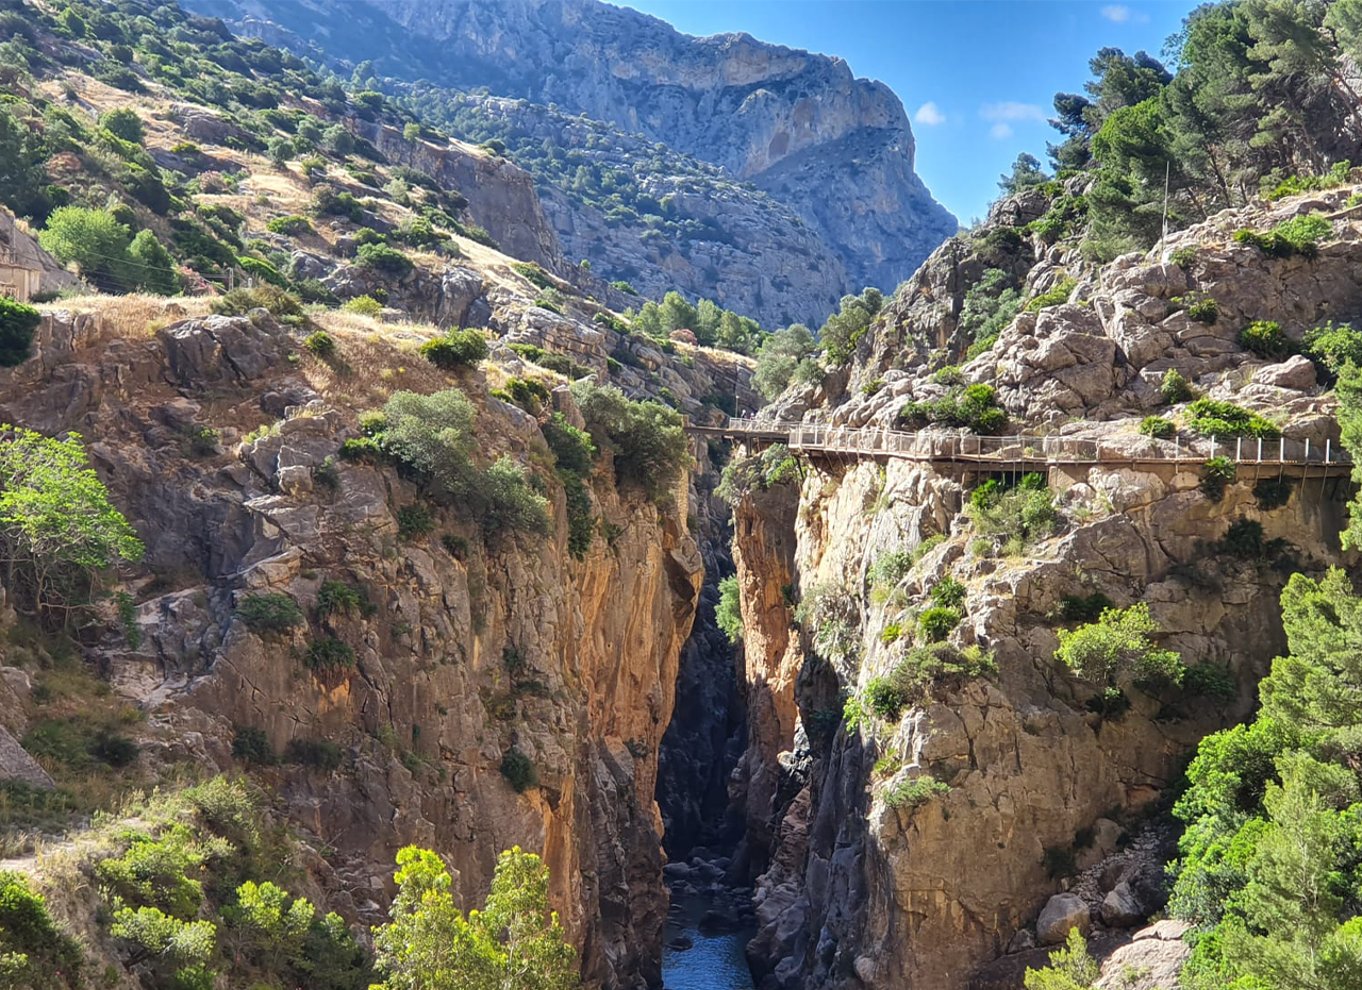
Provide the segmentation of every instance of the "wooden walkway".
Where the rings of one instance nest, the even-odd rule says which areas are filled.
[[[722,426],[687,425],[693,435],[733,440],[754,446],[784,443],[792,450],[813,454],[862,458],[896,458],[1005,471],[1098,466],[1164,467],[1198,469],[1211,457],[1224,456],[1236,464],[1296,477],[1348,476],[1353,466],[1347,454],[1328,441],[1321,445],[1308,440],[1233,438],[1156,439],[1123,437],[1119,442],[1059,435],[978,436],[966,433],[917,432],[798,423],[762,422],[748,418],[732,418]]]

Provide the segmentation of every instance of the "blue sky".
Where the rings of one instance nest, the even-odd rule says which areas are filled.
[[[762,40],[842,57],[857,76],[879,79],[896,91],[912,120],[917,143],[917,170],[937,198],[965,223],[982,216],[997,193],[997,179],[1023,150],[1045,161],[1045,143],[1056,136],[1047,123],[1055,91],[1077,91],[1088,78],[1087,60],[1104,45],[1159,56],[1165,40],[1197,4],[1186,0],[1123,3],[1112,0],[726,0],[612,0],[659,17],[686,33],[698,35],[744,31]]]

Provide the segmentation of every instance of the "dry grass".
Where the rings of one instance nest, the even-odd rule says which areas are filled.
[[[142,293],[122,295],[108,295],[93,293],[42,304],[37,307],[44,312],[66,311],[78,314],[97,314],[105,319],[121,337],[145,337],[172,323],[185,319],[206,316],[210,311],[211,297],[195,296],[165,297]]]
[[[325,361],[304,354],[301,366],[309,384],[334,405],[357,412],[382,406],[393,392],[403,390],[427,393],[466,385],[458,376],[437,368],[419,355],[418,347],[442,332],[430,324],[388,323],[359,314],[332,310],[319,310],[310,314],[316,323],[333,336],[337,346],[335,357]]]

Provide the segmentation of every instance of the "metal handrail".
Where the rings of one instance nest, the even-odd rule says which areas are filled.
[[[1176,438],[1170,441],[1149,439],[1142,454],[1114,450],[1109,443],[1095,438],[1021,434],[999,436],[899,430],[784,421],[760,422],[750,417],[729,418],[725,432],[734,435],[784,435],[790,448],[847,453],[891,454],[921,460],[945,460],[1012,463],[1098,462],[1125,463],[1204,461],[1217,456],[1227,457],[1235,464],[1350,466],[1351,459],[1328,440],[1322,445],[1284,437],[1274,441],[1255,438]]]

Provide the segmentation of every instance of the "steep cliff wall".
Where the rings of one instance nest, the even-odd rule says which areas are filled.
[[[1005,547],[962,512],[970,490],[990,476],[982,469],[814,455],[802,482],[749,492],[736,509],[735,554],[742,589],[749,691],[775,689],[767,714],[751,703],[745,769],[752,801],[748,843],[772,850],[756,892],[761,931],[748,950],[767,987],[964,988],[977,965],[1033,941],[1015,938],[1075,867],[1100,859],[1112,818],[1131,828],[1169,794],[1188,750],[1207,732],[1247,715],[1268,660],[1284,647],[1276,600],[1287,573],[1336,563],[1347,483],[1318,477],[1296,482],[1284,507],[1255,491],[1267,474],[1245,465],[1219,501],[1202,491],[1200,459],[1167,469],[1119,463],[1158,444],[1135,431],[1141,416],[1158,411],[1187,425],[1185,409],[1167,405],[1157,388],[1166,369],[1177,368],[1203,394],[1272,416],[1291,438],[1338,442],[1330,398],[1304,358],[1267,360],[1240,349],[1238,332],[1250,319],[1278,320],[1293,338],[1324,319],[1349,319],[1362,311],[1362,295],[1346,276],[1362,250],[1362,229],[1344,216],[1314,258],[1273,259],[1231,240],[1232,231],[1341,207],[1348,191],[1224,217],[1177,236],[1182,266],[1131,255],[1098,270],[1040,245],[1025,281],[1039,291],[1072,273],[1074,301],[1018,316],[991,349],[962,368],[964,382],[995,382],[1013,430],[1089,438],[1099,462],[1050,473],[1059,518],[1052,535]],[[949,394],[930,351],[951,343],[961,290],[951,288],[971,254],[952,243],[907,283],[868,336],[848,380],[790,392],[770,415],[890,426],[903,403]],[[1053,659],[1066,598],[1097,593],[1122,606],[1146,601],[1164,643],[1198,671],[1181,689],[1125,686],[1128,711],[1104,714],[1097,690]],[[949,576],[964,585],[963,620],[948,638],[957,650],[977,646],[994,656],[996,675],[939,678],[898,716],[843,718],[843,701],[909,660],[929,590]],[[1243,553],[1221,540],[1233,525],[1257,524],[1275,552]],[[1220,317],[1209,324],[1189,319],[1176,296],[1215,298]],[[889,585],[872,566],[892,552],[904,555]],[[780,601],[778,589],[793,582],[797,611]]]
[[[136,594],[137,647],[115,636],[98,648],[116,691],[141,705],[160,740],[154,760],[163,767],[233,768],[233,738],[244,728],[263,731],[274,751],[321,742],[339,747],[342,765],[330,771],[293,765],[262,769],[291,822],[323,840],[356,920],[380,921],[394,850],[408,842],[436,848],[459,871],[464,896],[481,896],[499,850],[515,843],[543,853],[553,872],[553,892],[592,985],[656,986],[666,897],[661,885],[661,823],[654,800],[659,742],[672,714],[678,659],[694,618],[702,563],[686,524],[687,488],[678,486],[671,509],[661,513],[639,493],[615,489],[608,463],[592,478],[593,500],[610,531],[578,562],[567,553],[560,493],[550,538],[496,537],[483,548],[477,529],[458,506],[437,507],[431,535],[401,539],[396,510],[423,502],[412,482],[385,468],[333,459],[370,388],[299,350],[296,336],[258,311],[253,318],[208,317],[172,323],[152,337],[126,336],[98,316],[55,313],[43,325],[39,358],[5,374],[0,389],[6,416],[54,432],[75,428],[86,437],[116,502],[147,541],[149,570],[161,577]],[[509,404],[481,401],[477,432],[486,449],[545,457],[534,421]],[[234,609],[245,594],[283,592],[300,602],[310,621],[283,635],[256,635]],[[338,331],[338,353],[383,379],[411,362],[398,347]],[[312,670],[304,660],[316,640],[333,637],[353,649],[354,666]],[[503,755],[513,749],[530,758],[539,784],[519,795],[502,776]],[[327,615],[316,609],[324,582],[341,582],[359,593],[362,604]],[[186,448],[187,430],[219,428],[220,447],[195,455]],[[477,383],[406,367],[408,387]],[[252,424],[268,427],[241,441]]]

